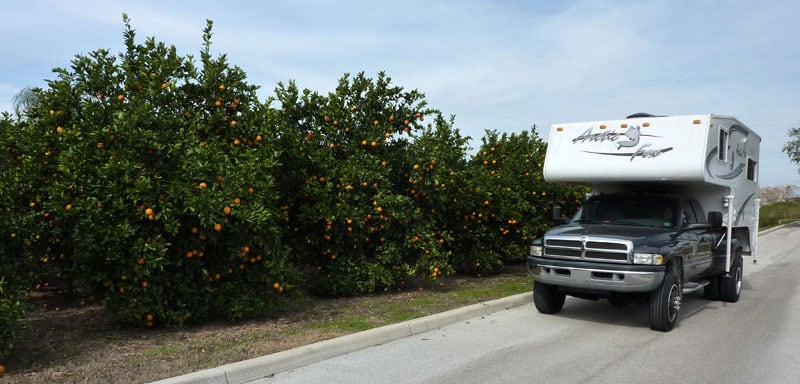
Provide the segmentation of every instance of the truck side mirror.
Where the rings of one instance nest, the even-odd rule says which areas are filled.
[[[717,229],[722,227],[722,212],[718,211],[711,211],[709,212],[708,213],[708,224],[710,224],[712,228]]]
[[[562,213],[562,209],[559,205],[554,205],[552,209],[552,218],[555,223],[560,224],[564,224],[568,221],[563,217]]]

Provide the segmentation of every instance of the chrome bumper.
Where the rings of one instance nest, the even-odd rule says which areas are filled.
[[[559,260],[553,260],[536,257],[528,257],[528,271],[538,282],[565,287],[603,291],[626,292],[646,292],[655,290],[660,286],[665,274],[664,267],[629,265],[611,265],[587,262],[567,262]]]

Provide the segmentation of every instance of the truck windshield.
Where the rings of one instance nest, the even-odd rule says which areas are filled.
[[[640,226],[658,228],[675,228],[677,221],[677,201],[673,198],[653,196],[640,196],[598,195],[589,199],[582,208],[576,222],[581,223]]]

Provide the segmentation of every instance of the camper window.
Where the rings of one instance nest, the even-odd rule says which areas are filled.
[[[719,131],[718,154],[718,159],[724,162],[727,162],[728,135],[728,131],[721,126]]]
[[[705,216],[702,208],[697,201],[693,200],[689,200],[692,208],[694,212],[698,223],[705,223],[706,221],[706,216]]]
[[[748,158],[747,165],[747,179],[751,181],[756,181],[757,175],[757,163],[754,159]]]
[[[687,200],[682,200],[682,207],[683,219],[684,223],[697,223],[697,216],[691,203]]]

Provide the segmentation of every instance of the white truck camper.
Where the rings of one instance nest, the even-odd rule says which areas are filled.
[[[544,178],[549,182],[591,185],[591,193],[580,211],[568,222],[549,231],[532,245],[528,263],[534,279],[534,301],[539,312],[552,314],[560,311],[566,295],[592,299],[606,298],[616,306],[635,300],[648,301],[650,308],[650,327],[667,332],[675,326],[683,294],[702,288],[707,298],[734,302],[738,300],[742,283],[742,255],[749,255],[756,262],[759,205],[758,192],[758,168],[760,137],[734,117],[713,115],[655,116],[647,114],[636,114],[620,120],[557,124],[551,127],[544,167]],[[562,222],[560,208],[554,207],[554,219]]]

